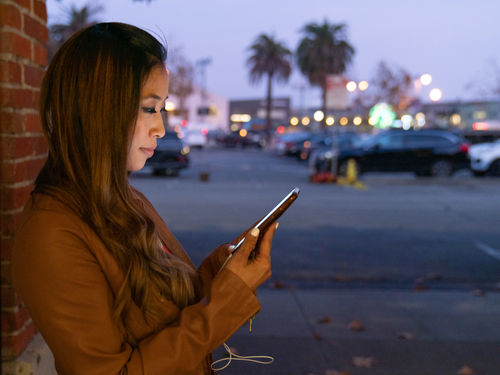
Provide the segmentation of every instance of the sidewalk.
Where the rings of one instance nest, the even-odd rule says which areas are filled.
[[[249,334],[247,324],[228,341],[228,345],[237,349],[239,355],[270,355],[276,359],[272,365],[262,365],[235,361],[220,374],[229,375],[241,374],[336,375],[344,374],[391,375],[457,374],[500,375],[500,293],[492,292],[479,296],[467,291],[425,291],[421,292],[396,290],[313,290],[263,289],[258,292],[262,307],[253,324],[253,332]],[[351,330],[348,325],[356,319],[366,329],[358,331]],[[223,349],[218,349],[214,354],[214,360],[223,357]],[[468,366],[473,372],[468,371],[464,366]]]

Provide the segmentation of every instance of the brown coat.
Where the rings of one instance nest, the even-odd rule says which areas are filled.
[[[136,345],[124,341],[112,320],[112,304],[124,276],[118,265],[94,231],[68,208],[58,200],[43,194],[34,194],[25,207],[22,220],[15,239],[13,259],[13,273],[14,283],[34,322],[54,354],[56,367],[59,375],[162,374],[210,374],[210,353],[219,346],[261,308],[254,293],[239,277],[227,269],[217,272],[224,257],[222,248],[217,249],[203,262],[198,271],[204,290],[209,290],[210,297],[181,310],[169,301],[164,301],[164,312],[171,324],[165,327],[152,327],[146,323],[139,308],[134,305],[127,318],[130,334],[136,341]],[[156,224],[162,240],[173,254],[193,265],[184,250],[147,199],[141,195],[150,216]]]

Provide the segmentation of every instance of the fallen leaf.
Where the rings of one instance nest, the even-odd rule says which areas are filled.
[[[413,288],[414,291],[424,291],[428,289],[428,287],[425,283],[425,279],[423,278],[419,278],[415,280]]]
[[[325,316],[318,318],[316,322],[319,324],[327,324],[332,322],[332,318],[328,316]]]
[[[475,373],[473,369],[472,370],[469,366],[463,365],[462,368],[458,370],[457,374],[460,375],[475,375]]]
[[[398,339],[405,340],[411,340],[415,338],[415,334],[412,332],[399,332],[397,335]]]
[[[333,276],[333,280],[337,282],[344,282],[346,281],[346,277],[344,275],[338,274]]]
[[[285,284],[284,283],[279,281],[274,281],[276,282],[271,282],[270,284],[270,288],[273,289],[283,289],[285,288]]]
[[[321,341],[323,339],[321,334],[319,332],[315,332],[314,331],[313,336],[317,341]]]
[[[350,375],[349,372],[345,371],[330,370],[326,370],[324,375]]]
[[[478,296],[483,296],[485,295],[485,291],[480,289],[476,289],[472,291],[472,294]]]
[[[354,320],[349,323],[348,328],[353,331],[359,331],[357,332],[363,331],[365,330],[365,326],[361,322],[357,320]]]
[[[354,366],[359,367],[369,368],[373,367],[376,361],[374,357],[353,357],[352,362]]]

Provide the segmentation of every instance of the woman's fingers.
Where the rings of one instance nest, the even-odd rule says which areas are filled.
[[[274,234],[279,224],[277,221],[276,223],[268,227],[264,234],[263,235],[258,253],[258,257],[263,256],[261,257],[270,258],[270,255],[272,246],[272,242]]]
[[[258,239],[260,232],[258,228],[252,228],[247,234],[242,244],[239,248],[235,253],[235,258],[244,260],[246,264],[251,253],[254,249]]]

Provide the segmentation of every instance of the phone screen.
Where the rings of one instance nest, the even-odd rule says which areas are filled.
[[[277,220],[290,206],[297,198],[299,194],[300,190],[298,187],[296,187],[289,193],[266,215],[256,224],[256,227],[260,229],[261,233],[271,224]],[[244,236],[238,243],[233,250],[233,253],[241,246],[245,239]]]

